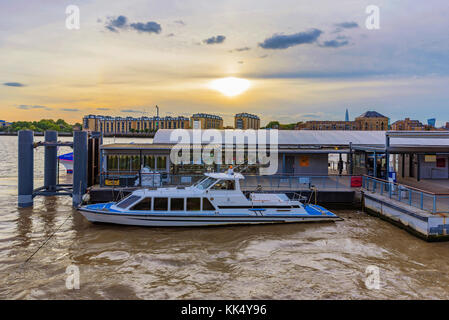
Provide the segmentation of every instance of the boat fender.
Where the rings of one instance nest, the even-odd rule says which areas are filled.
[[[90,200],[90,195],[91,194],[87,193],[83,195],[82,198],[83,203],[88,203]]]

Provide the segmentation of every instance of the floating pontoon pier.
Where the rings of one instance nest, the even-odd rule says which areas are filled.
[[[340,131],[279,130],[277,157],[279,165],[276,174],[264,176],[259,174],[259,164],[247,165],[242,191],[282,192],[288,195],[298,193],[318,203],[362,204],[367,211],[385,219],[427,240],[449,240],[449,186],[449,132]],[[58,142],[58,134],[53,131],[45,132],[45,142],[33,143],[33,131],[19,131],[19,183],[18,202],[20,207],[32,206],[34,196],[69,195],[73,197],[73,206],[79,206],[87,189],[90,193],[90,203],[115,201],[138,188],[156,188],[162,186],[188,186],[206,171],[218,172],[226,169],[218,164],[207,165],[192,158],[190,162],[179,164],[171,163],[170,152],[177,142],[171,140],[172,129],[157,130],[153,143],[118,143],[102,145],[101,133],[74,132],[73,142]],[[72,185],[57,184],[57,150],[58,146],[69,146],[74,148],[74,172]],[[33,149],[42,145],[45,149],[45,177],[43,186],[35,189],[33,185]],[[347,157],[345,174],[329,175],[329,158],[331,154]],[[209,145],[208,141],[190,147],[192,152],[196,147],[201,149]],[[426,190],[425,184],[432,181],[433,190]],[[311,189],[317,189],[319,194],[313,194]],[[411,182],[420,183],[414,186]]]

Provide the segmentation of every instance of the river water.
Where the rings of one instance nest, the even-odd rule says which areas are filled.
[[[449,243],[427,243],[388,223],[353,209],[334,211],[346,220],[337,223],[223,227],[215,228],[146,228],[91,224],[71,207],[71,197],[36,197],[33,208],[17,209],[17,137],[0,137],[0,298],[7,299],[255,299],[449,299]],[[35,188],[43,184],[43,147],[35,151]],[[80,271],[79,289],[69,290],[66,286],[69,265]],[[60,182],[71,182],[62,167]],[[379,285],[377,290],[374,282],[366,281],[376,279],[378,269]],[[61,148],[59,154],[69,152],[70,148]]]

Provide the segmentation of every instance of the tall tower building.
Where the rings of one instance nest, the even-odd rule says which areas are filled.
[[[349,113],[347,108],[346,110],[345,117],[345,121],[349,121]]]

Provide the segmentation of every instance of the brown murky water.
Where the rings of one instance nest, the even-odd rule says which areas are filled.
[[[71,208],[71,199],[67,197],[36,198],[34,208],[18,209],[16,204],[17,184],[17,137],[0,137],[0,298],[27,299],[256,299],[382,299],[449,298],[449,243],[426,243],[385,222],[354,210],[336,210],[346,220],[338,223],[227,227],[219,228],[141,228],[90,224],[81,215]],[[80,271],[80,290],[66,289],[66,267],[76,265]],[[370,265],[378,266],[380,273],[380,289],[367,289],[365,270]],[[35,187],[40,186],[43,178],[43,148],[35,152]],[[55,234],[29,262],[24,263],[55,230]],[[64,172],[60,181],[70,181]],[[61,149],[61,154],[71,149]]]

